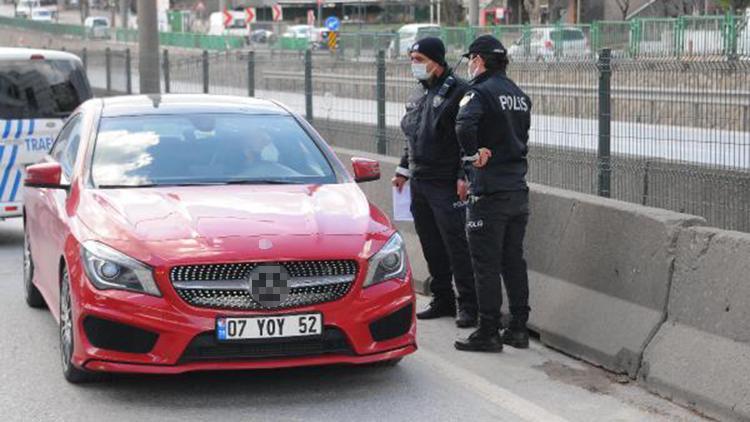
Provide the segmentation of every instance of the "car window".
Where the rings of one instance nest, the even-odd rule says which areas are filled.
[[[68,177],[72,174],[72,170],[74,166],[78,148],[80,144],[82,120],[79,114],[69,120],[59,134],[57,139],[50,152],[51,157],[61,165],[64,174]]]
[[[334,183],[336,179],[334,171],[317,145],[291,116],[263,116],[239,114],[184,114],[176,115],[108,117],[102,119],[94,150],[91,172],[94,184],[100,187],[205,183],[225,183],[245,181],[296,183]]]
[[[584,35],[582,31],[574,30],[564,30],[563,33],[563,40],[568,41],[579,41],[584,39]]]
[[[0,62],[0,119],[65,118],[82,103],[93,96],[85,72],[77,62],[70,60],[10,60]]]

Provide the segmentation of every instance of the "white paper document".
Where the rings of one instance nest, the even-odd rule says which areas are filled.
[[[398,192],[397,188],[393,186],[393,215],[394,221],[406,221],[410,222],[414,220],[410,210],[411,201],[410,186],[408,182],[403,186],[402,192]]]

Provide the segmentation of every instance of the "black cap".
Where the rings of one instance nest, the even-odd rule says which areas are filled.
[[[492,54],[497,54],[503,56],[507,55],[507,51],[501,42],[493,36],[487,34],[479,37],[474,40],[469,47],[469,52],[463,55],[463,56],[468,58],[471,54],[483,54],[487,55]]]
[[[422,54],[444,67],[447,66],[445,58],[445,47],[442,41],[436,37],[426,37],[414,43],[409,52],[417,52]]]

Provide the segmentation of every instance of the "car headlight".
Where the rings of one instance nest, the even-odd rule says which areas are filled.
[[[83,243],[81,250],[85,271],[88,278],[96,288],[103,290],[110,289],[115,289],[133,291],[161,297],[161,293],[153,278],[152,269],[138,261],[110,247],[95,241],[88,241]]]
[[[389,280],[403,278],[406,276],[408,269],[408,261],[404,242],[399,233],[395,233],[378,252],[369,259],[368,270],[364,284],[364,288]]]

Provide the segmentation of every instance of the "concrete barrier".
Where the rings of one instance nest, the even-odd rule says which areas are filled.
[[[646,350],[640,376],[643,383],[652,391],[698,409],[702,412],[723,420],[750,420],[750,234],[718,230],[713,228],[692,228],[681,232],[676,246],[677,254],[668,307],[668,318]]]
[[[636,376],[644,350],[664,320],[676,242],[682,228],[705,223],[701,218],[558,189],[534,185],[531,194],[531,217],[526,240],[526,254],[530,271],[530,305],[532,309],[530,326],[540,333],[541,340],[546,344],[616,372]]]

